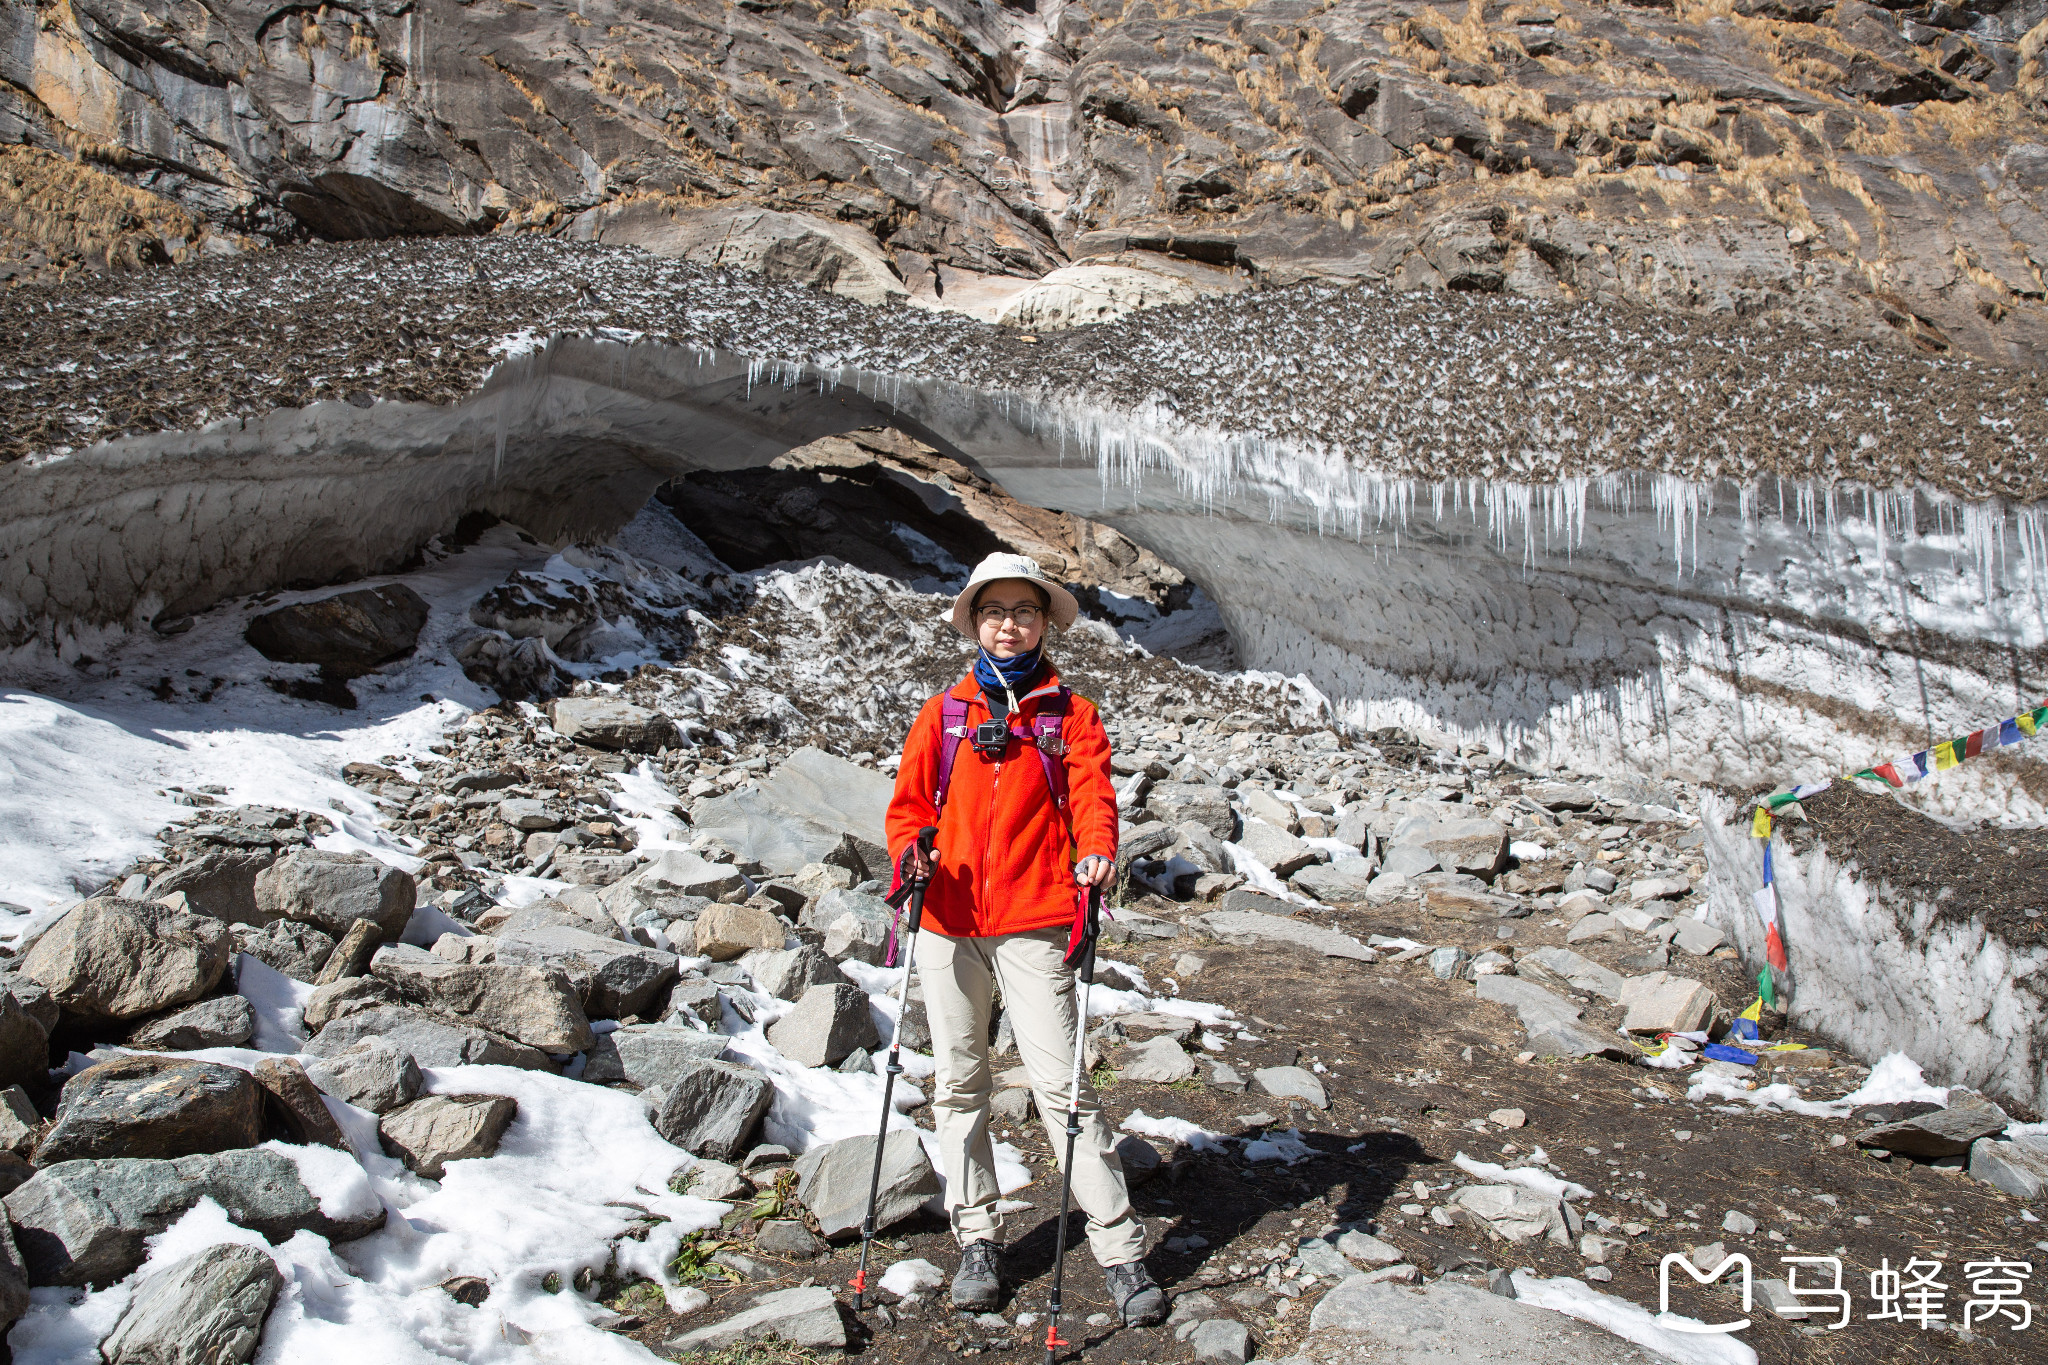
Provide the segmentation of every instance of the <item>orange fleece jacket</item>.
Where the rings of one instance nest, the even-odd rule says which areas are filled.
[[[938,826],[936,871],[924,901],[925,926],[949,937],[997,936],[1073,923],[1078,906],[1072,868],[1081,856],[1116,857],[1118,817],[1108,738],[1094,704],[1073,693],[1063,731],[1072,835],[1054,804],[1039,755],[1014,732],[1029,729],[1040,701],[1024,701],[1002,761],[986,760],[963,738],[956,755],[943,815],[937,812],[936,791],[941,739],[942,697],[934,697],[923,707],[907,738],[885,829],[895,864],[923,826]],[[987,703],[970,672],[950,693],[969,702],[965,723],[970,728],[991,717]],[[1059,681],[1053,674],[1040,687]]]

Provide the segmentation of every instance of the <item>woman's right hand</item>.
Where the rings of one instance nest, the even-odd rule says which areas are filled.
[[[905,849],[902,859],[902,869],[906,880],[917,882],[929,882],[933,874],[932,860],[926,849],[915,841]]]

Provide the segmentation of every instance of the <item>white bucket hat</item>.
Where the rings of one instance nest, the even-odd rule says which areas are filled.
[[[964,588],[954,599],[951,620],[957,631],[971,639],[978,638],[972,614],[974,600],[981,587],[998,580],[1017,579],[1030,582],[1045,592],[1049,600],[1049,614],[1053,623],[1062,630],[1070,628],[1078,617],[1079,603],[1066,588],[1048,578],[1039,563],[1024,555],[998,552],[988,555],[976,566]]]

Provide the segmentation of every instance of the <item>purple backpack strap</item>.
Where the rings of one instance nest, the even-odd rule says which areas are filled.
[[[1069,795],[1069,782],[1064,760],[1066,748],[1062,733],[1063,723],[1067,716],[1070,691],[1063,685],[1056,695],[1042,701],[1033,719],[1033,740],[1056,808],[1066,817]]]
[[[942,695],[941,718],[941,738],[935,795],[935,812],[942,812],[947,798],[951,778],[958,752],[966,731],[965,723],[968,710],[968,702],[955,696],[950,689]]]

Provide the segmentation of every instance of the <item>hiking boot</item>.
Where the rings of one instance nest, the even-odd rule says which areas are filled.
[[[1148,1327],[1160,1323],[1167,1314],[1168,1305],[1165,1293],[1153,1280],[1144,1262],[1141,1260],[1105,1268],[1105,1276],[1112,1300],[1118,1305],[1123,1325],[1127,1327]]]
[[[982,1312],[995,1310],[1000,1298],[999,1248],[992,1240],[978,1239],[968,1243],[963,1247],[960,1265],[952,1281],[951,1302],[957,1310]]]

